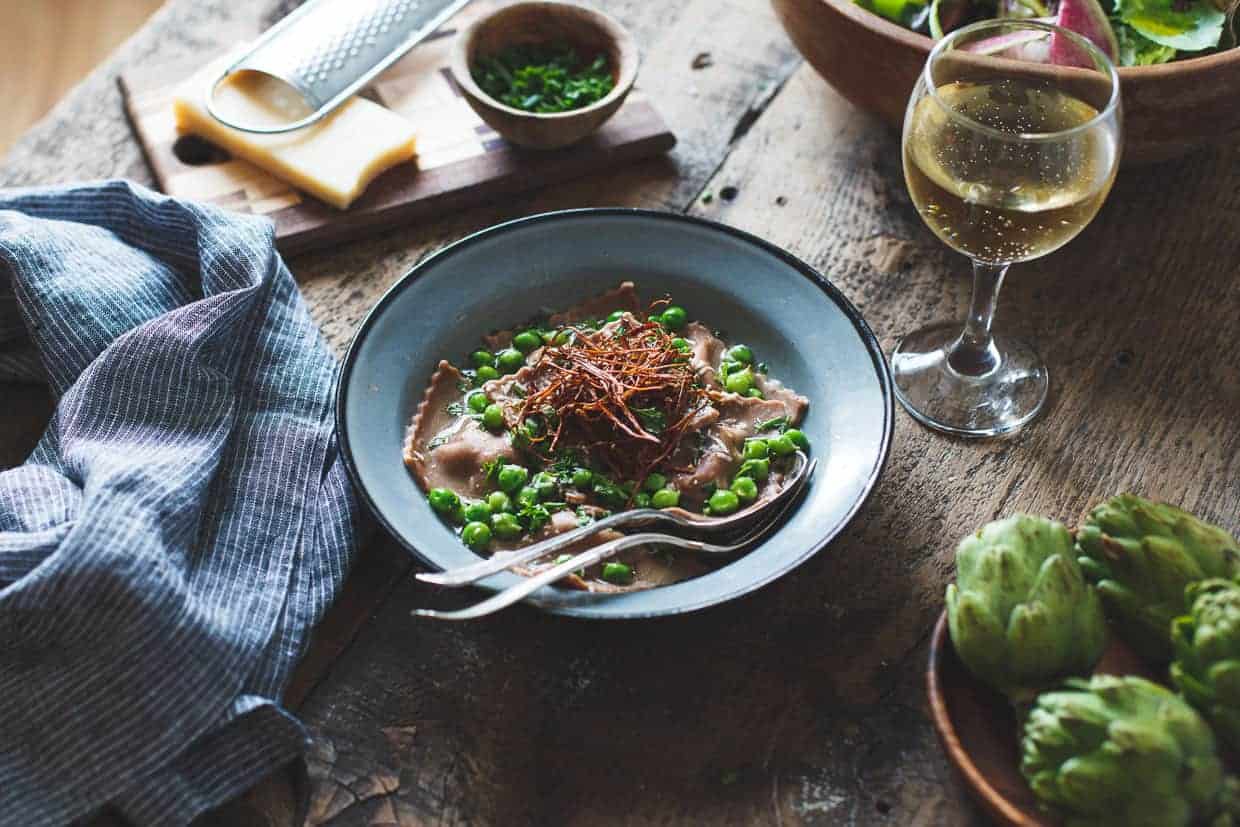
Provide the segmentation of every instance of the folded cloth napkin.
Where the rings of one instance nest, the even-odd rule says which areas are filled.
[[[135,824],[183,824],[293,759],[304,746],[305,731],[278,703],[290,672],[345,575],[355,543],[357,509],[335,447],[331,394],[336,364],[276,251],[270,222],[168,198],[125,182],[69,188],[0,192],[0,377],[10,380],[44,376],[59,401],[52,422],[26,465],[0,473],[0,822],[24,825],[60,824],[110,805]]]

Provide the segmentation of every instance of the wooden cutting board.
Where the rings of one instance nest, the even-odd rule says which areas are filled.
[[[121,74],[119,81],[129,120],[161,190],[171,195],[212,203],[233,210],[265,215],[275,222],[278,249],[288,255],[378,232],[383,229],[479,204],[665,152],[675,144],[674,136],[640,89],[635,89],[618,112],[594,135],[571,147],[550,152],[525,150],[507,143],[479,119],[468,105],[446,67],[455,33],[493,5],[476,1],[378,78],[363,94],[411,120],[417,126],[417,161],[393,168],[378,178],[348,210],[340,211],[294,189],[256,167],[194,137],[177,135],[170,105],[178,84],[203,64]]]

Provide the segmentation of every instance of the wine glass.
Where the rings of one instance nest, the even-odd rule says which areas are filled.
[[[1088,40],[1062,27],[1032,20],[988,20],[956,30],[935,44],[909,102],[903,129],[903,164],[909,193],[923,220],[940,239],[972,260],[974,275],[973,297],[967,320],[933,324],[905,336],[891,355],[897,397],[912,416],[929,427],[961,436],[982,437],[1012,432],[1032,419],[1043,407],[1049,383],[1046,367],[1030,344],[991,332],[997,298],[1009,265],[1048,254],[1075,237],[1096,214],[1110,189],[1119,162],[1121,123],[1118,76],[1109,58]]]

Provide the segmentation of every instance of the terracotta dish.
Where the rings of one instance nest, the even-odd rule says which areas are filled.
[[[927,686],[931,716],[943,749],[977,800],[997,824],[1013,827],[1060,827],[1059,821],[1040,811],[1019,769],[1019,735],[1016,717],[1007,699],[972,676],[953,651],[945,613],[940,616],[932,636],[927,678]],[[1123,641],[1112,635],[1107,649],[1094,672],[1120,675],[1133,674],[1157,681],[1160,677],[1149,669]]]
[[[483,121],[512,143],[532,149],[555,149],[575,143],[594,132],[618,110],[631,89],[637,74],[639,55],[635,42],[625,29],[612,18],[597,11],[568,3],[540,0],[506,6],[481,18],[460,35],[454,47],[450,65],[453,76],[463,91],[466,100]],[[569,43],[582,55],[606,54],[613,74],[614,89],[601,100],[579,109],[556,113],[532,113],[503,104],[483,92],[471,76],[471,68],[477,57],[497,54],[512,45]]]
[[[895,128],[900,128],[910,93],[933,44],[930,38],[903,28],[846,0],[772,0],[773,6],[787,33],[804,57],[838,91],[857,106],[875,114]],[[1120,68],[1124,126],[1123,165],[1131,166],[1175,158],[1211,143],[1233,143],[1240,138],[1240,106],[1236,105],[1235,90],[1240,88],[1240,48],[1211,55],[1152,66]]]

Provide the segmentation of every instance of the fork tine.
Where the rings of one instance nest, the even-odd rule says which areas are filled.
[[[644,509],[639,512],[623,512],[594,522],[586,526],[556,536],[515,552],[495,554],[489,558],[454,569],[438,572],[422,572],[415,575],[421,581],[449,587],[469,585],[493,574],[533,561],[580,542],[604,530],[647,526],[660,520],[683,523],[668,512],[651,511]],[[691,527],[703,530],[715,530],[724,525],[734,525],[751,517],[759,517],[762,511],[779,501],[795,499],[795,492],[808,480],[817,464],[817,459],[811,460],[798,450],[798,467],[788,485],[768,501],[721,520],[703,520]]]
[[[472,606],[453,611],[441,611],[426,609],[414,610],[413,615],[443,620],[470,620],[496,612],[517,602],[541,588],[555,582],[574,571],[597,563],[625,549],[642,546],[666,545],[698,552],[716,554],[732,553],[761,540],[779,523],[780,519],[799,498],[793,495],[773,509],[744,536],[727,545],[717,545],[698,540],[690,540],[666,534],[646,533],[624,536],[587,550],[562,563],[518,583]],[[817,464],[816,458],[808,463],[808,473],[793,484],[799,492]]]
[[[447,620],[469,620],[489,614],[511,605],[535,591],[564,577],[576,570],[598,562],[625,548],[645,542],[650,542],[648,538],[670,536],[654,534],[650,535],[638,534],[624,536],[591,548],[562,563],[528,578],[472,606],[457,611],[439,611],[419,608],[412,613],[417,616]]]

